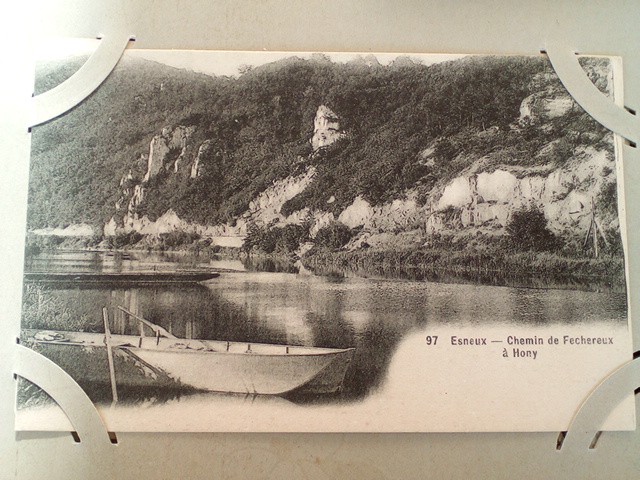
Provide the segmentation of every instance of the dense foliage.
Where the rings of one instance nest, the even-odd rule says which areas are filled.
[[[134,231],[129,232],[123,232],[116,235],[111,236],[107,237],[107,246],[112,249],[119,249],[128,246],[132,245],[138,242],[142,239],[142,235]]]
[[[547,251],[554,250],[558,245],[558,239],[548,227],[544,213],[539,208],[524,208],[513,212],[509,221],[506,226],[506,232],[512,246],[519,250],[526,250]]]
[[[28,224],[32,228],[82,222],[101,227],[114,213],[114,205],[121,191],[120,179],[130,171],[138,182],[146,172],[149,141],[165,126],[195,126],[187,152],[192,159],[205,139],[209,141],[199,178],[192,179],[187,175],[160,175],[148,184],[146,199],[138,212],[155,219],[171,207],[183,219],[210,224],[234,220],[257,194],[277,180],[315,164],[318,173],[310,187],[283,206],[286,214],[306,206],[339,212],[359,194],[374,205],[403,195],[409,187],[426,192],[438,181],[455,175],[482,155],[492,162],[525,165],[565,161],[577,145],[601,140],[605,133],[580,108],[543,129],[535,125],[512,128],[518,118],[520,103],[534,90],[562,88],[547,62],[539,57],[473,57],[427,66],[403,57],[386,66],[361,62],[333,63],[321,55],[309,60],[291,58],[245,71],[238,79],[210,77],[139,59],[125,58],[95,93],[66,115],[34,129]],[[324,103],[338,115],[347,137],[331,147],[312,154],[309,141],[317,108]],[[42,67],[38,88],[47,88],[70,74],[68,65]],[[560,139],[549,154],[542,158],[535,155],[541,146]],[[433,147],[434,154],[426,160],[424,151]]]
[[[124,58],[100,87],[84,101],[69,112],[60,117],[33,129],[29,197],[28,220],[30,228],[46,226],[65,226],[71,223],[87,223],[100,228],[111,216],[119,193],[120,178],[131,169],[139,176],[146,170],[146,161],[141,161],[140,155],[148,152],[150,139],[174,119],[183,118],[195,112],[204,110],[214,102],[218,91],[226,80],[182,71],[150,62]],[[37,72],[36,92],[44,91],[56,85],[81,65],[84,59],[76,59],[62,64],[42,64]]]
[[[22,328],[56,330],[95,331],[99,331],[100,324],[89,319],[87,315],[74,316],[66,304],[57,297],[51,294],[51,290],[36,284],[26,284],[24,289],[22,315]]]
[[[316,235],[315,240],[316,246],[331,249],[339,249],[348,243],[352,236],[352,231],[345,225],[339,222],[333,222],[321,228],[320,228]]]
[[[282,227],[268,226],[261,227],[254,224],[249,226],[246,237],[243,244],[243,249],[248,252],[257,251],[264,253],[290,254],[296,251],[303,242],[309,240],[308,231],[308,226],[290,224]]]

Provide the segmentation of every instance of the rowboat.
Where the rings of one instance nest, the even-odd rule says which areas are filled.
[[[353,348],[342,349],[210,340],[196,340],[161,337],[167,332],[159,327],[156,337],[110,334],[108,341],[111,349],[124,351],[135,360],[164,373],[181,384],[198,390],[216,392],[275,395],[283,395],[288,393],[319,394],[334,393],[341,388],[347,368],[353,356]],[[98,333],[23,330],[23,334],[38,344],[90,348],[106,348],[107,335]]]

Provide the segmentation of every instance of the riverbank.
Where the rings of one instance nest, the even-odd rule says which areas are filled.
[[[200,239],[193,239],[191,243],[171,245],[156,244],[154,249],[140,241],[109,249],[104,243],[88,246],[69,239],[45,250],[52,252],[66,250],[105,252],[110,255],[158,254],[164,256],[192,257],[196,259],[231,259],[241,261],[247,270],[256,271],[297,273],[306,270],[319,275],[381,277],[453,283],[472,283],[540,288],[560,288],[625,292],[624,258],[621,251],[604,251],[595,259],[578,248],[549,251],[521,250],[510,248],[505,242],[484,240],[479,242],[453,238],[448,240],[421,246],[372,247],[349,250],[314,247],[309,250],[266,253],[256,248],[249,250],[213,245]]]
[[[364,276],[380,276],[418,280],[441,281],[449,283],[467,282],[495,285],[522,286],[541,288],[569,288],[595,290],[625,291],[624,259],[620,256],[602,255],[598,258],[564,256],[558,253],[525,251],[519,252],[494,249],[490,250],[464,250],[460,251],[424,247],[416,249],[394,250],[381,250],[365,249],[349,251],[314,250],[301,259],[303,266],[316,274],[332,274],[349,272]]]

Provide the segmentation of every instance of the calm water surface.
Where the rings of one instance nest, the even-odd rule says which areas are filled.
[[[537,289],[352,277],[333,277],[304,274],[250,271],[238,260],[201,260],[180,256],[165,256],[134,253],[124,256],[85,252],[40,255],[26,263],[27,271],[167,271],[179,269],[225,269],[220,277],[200,284],[126,287],[60,285],[43,287],[77,318],[81,318],[87,330],[102,332],[102,305],[110,308],[112,333],[138,334],[138,324],[116,310],[115,305],[121,305],[164,327],[178,337],[287,344],[341,348],[356,347],[355,357],[347,372],[343,392],[327,401],[353,401],[370,395],[384,383],[387,368],[398,344],[405,336],[428,326],[448,324],[464,327],[474,325],[517,325],[523,332],[541,325],[594,323],[623,325],[627,317],[625,294],[553,289]],[[110,401],[108,388],[87,393],[96,401]],[[302,403],[320,401],[316,399],[301,399]],[[162,396],[154,393],[155,399],[162,402]]]

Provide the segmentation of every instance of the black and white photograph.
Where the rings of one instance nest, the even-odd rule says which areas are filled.
[[[625,224],[619,139],[585,112],[568,93],[545,55],[521,56],[368,53],[243,52],[128,49],[106,81],[74,109],[32,130],[20,343],[58,364],[84,389],[112,431],[412,431],[565,431],[579,405],[606,374],[632,357],[625,270]],[[20,430],[69,430],[68,420],[47,393],[22,378],[18,383],[16,427]],[[94,46],[85,43],[44,52],[36,70],[36,95],[61,84],[82,66]],[[604,95],[617,99],[623,90],[619,58],[579,57],[584,73]],[[604,428],[621,431],[636,428],[632,395],[611,414]]]

